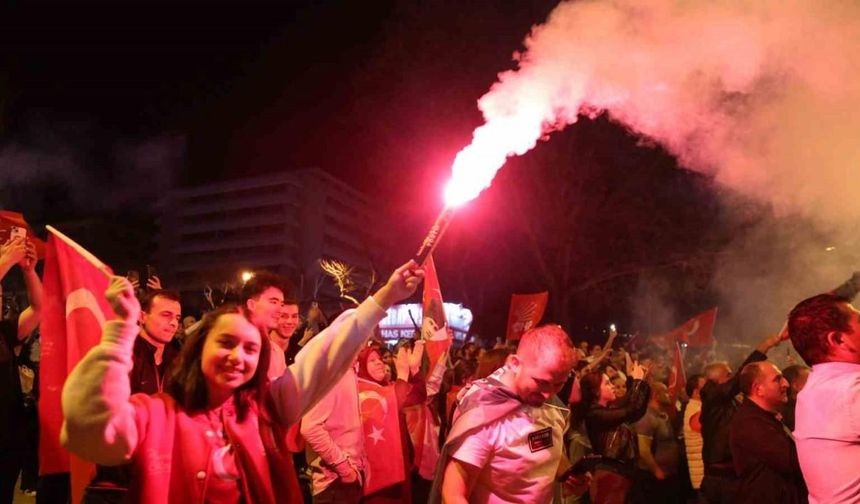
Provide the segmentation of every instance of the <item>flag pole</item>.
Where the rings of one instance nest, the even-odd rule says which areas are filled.
[[[105,275],[109,279],[111,278],[112,274],[107,265],[90,252],[51,225],[46,225],[46,229],[76,251],[91,264]]]

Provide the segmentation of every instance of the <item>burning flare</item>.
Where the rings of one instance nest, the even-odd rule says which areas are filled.
[[[821,222],[847,224],[860,218],[856,166],[860,165],[860,149],[856,149],[856,132],[860,130],[860,5],[853,1],[807,2],[779,2],[772,0],[728,0],[717,2],[680,2],[676,0],[615,0],[611,1],[562,1],[543,24],[534,27],[524,42],[524,51],[515,54],[516,68],[499,74],[498,82],[477,102],[486,123],[475,130],[471,144],[457,154],[445,193],[446,207],[456,207],[474,198],[490,184],[508,156],[524,154],[549,133],[574,123],[580,114],[605,113],[628,129],[660,144],[675,155],[685,167],[712,175],[718,182],[770,204],[780,213],[798,213]]]
[[[459,206],[475,198],[490,185],[495,175],[509,156],[523,154],[534,147],[541,134],[541,119],[538,115],[507,118],[490,122],[475,130],[472,143],[458,153],[452,167],[452,176],[445,189],[445,200],[447,208]]]

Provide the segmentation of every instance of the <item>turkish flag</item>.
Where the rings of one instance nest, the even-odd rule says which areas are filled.
[[[398,406],[393,385],[382,386],[376,383],[359,378],[358,382],[360,415],[365,436],[364,442],[368,465],[366,469],[366,479],[363,491],[364,495],[369,495],[388,487],[405,481],[407,476],[402,448]]]
[[[428,480],[433,480],[437,462],[440,456],[439,443],[439,425],[433,412],[426,402],[404,408],[403,412],[414,451],[414,458],[412,462],[421,477]]]
[[[512,294],[507,327],[506,341],[520,340],[523,333],[537,325],[543,317],[548,301],[548,292],[544,291],[536,294]]]
[[[72,456],[60,446],[59,439],[63,418],[61,406],[61,393],[66,377],[86,352],[100,341],[104,323],[115,316],[104,295],[109,283],[107,276],[66,243],[52,234],[47,243],[43,277],[44,291],[44,306],[41,324],[41,364],[39,413],[40,429],[39,459],[41,475],[72,471],[72,492],[73,502],[79,502],[85,488],[94,473],[94,466]]]
[[[704,347],[711,346],[714,341],[713,333],[718,309],[715,307],[697,315],[671,331],[663,335],[652,337],[653,341],[657,342],[661,341],[667,345],[671,344],[675,341],[685,343],[691,347]]]
[[[433,257],[429,255],[424,265],[425,274],[422,301],[423,308],[422,329],[422,337],[426,342],[425,350],[429,361],[429,370],[432,372],[441,355],[451,347],[451,341],[447,329],[447,324],[443,300]],[[438,391],[438,384],[427,383],[429,389]]]
[[[674,351],[673,360],[668,380],[668,391],[674,403],[675,399],[679,396],[681,391],[685,389],[686,385],[686,380],[682,354],[680,344],[676,341],[674,345]]]
[[[37,257],[42,260],[45,256],[45,242],[35,236],[31,227],[25,220],[22,214],[17,212],[5,210],[0,210],[0,243],[4,243],[9,240],[11,231],[13,227],[23,228],[27,230],[27,236],[34,245],[36,249]]]

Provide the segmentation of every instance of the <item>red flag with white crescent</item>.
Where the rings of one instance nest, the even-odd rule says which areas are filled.
[[[674,345],[673,359],[667,385],[669,394],[673,401],[679,396],[681,391],[685,389],[686,385],[686,380],[682,354],[680,344],[676,341]]]
[[[693,317],[678,328],[679,334],[678,339],[692,347],[704,347],[711,346],[715,340],[713,334],[718,308],[714,307]]]
[[[714,307],[693,317],[674,329],[664,334],[651,337],[651,341],[656,344],[663,346],[668,346],[672,344],[676,341],[686,344],[691,347],[706,347],[711,346],[714,342],[714,335],[713,335],[718,308]]]
[[[519,340],[523,333],[537,325],[543,317],[548,301],[548,291],[532,294],[512,294],[507,327],[506,341]]]
[[[360,415],[365,436],[364,442],[368,465],[366,469],[366,480],[363,490],[364,495],[369,495],[387,487],[403,482],[407,477],[402,448],[398,406],[393,385],[382,386],[376,383],[359,378],[358,382]]]
[[[61,392],[66,378],[73,368],[89,349],[99,343],[104,322],[115,317],[104,295],[109,283],[108,277],[76,251],[54,235],[50,235],[47,244],[43,278],[45,299],[41,325],[41,353],[39,414],[40,424],[40,441],[39,448],[40,474],[51,474],[72,471],[72,502],[79,502],[85,488],[94,473],[94,466],[71,455],[58,444],[63,420],[61,405]]]
[[[422,478],[432,481],[440,454],[439,443],[439,433],[440,427],[433,412],[426,401],[403,409],[409,436],[413,446],[414,456],[412,463]]]

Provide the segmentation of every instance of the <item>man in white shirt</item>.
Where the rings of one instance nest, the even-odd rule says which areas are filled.
[[[552,500],[556,477],[562,468],[563,433],[566,429],[569,413],[555,395],[568,379],[577,359],[568,335],[558,326],[544,326],[529,331],[523,335],[516,353],[509,357],[506,366],[486,379],[477,381],[463,394],[441,457],[431,502],[435,502],[440,496],[445,503],[505,503],[514,502],[547,503]]]
[[[831,294],[822,294],[803,301],[794,308],[789,316],[788,329],[794,347],[801,356],[813,368],[804,389],[798,394],[794,432],[800,465],[808,488],[810,503],[860,503],[860,402],[860,313],[843,297]]]

